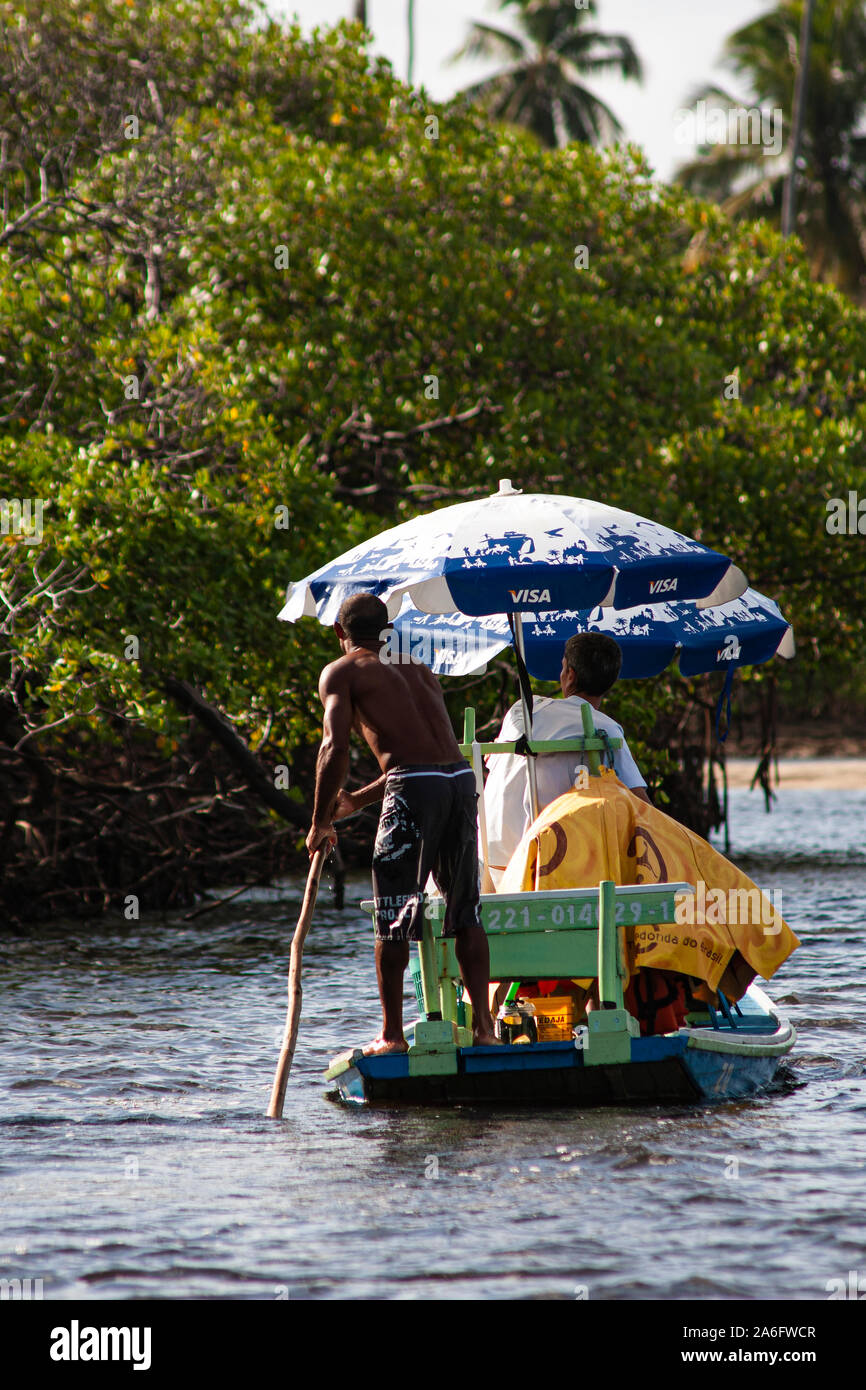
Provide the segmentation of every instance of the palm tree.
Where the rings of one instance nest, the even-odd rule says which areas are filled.
[[[860,302],[866,302],[866,7],[861,0],[815,0],[796,174],[796,213],[794,228],[806,247],[816,277],[834,282]],[[780,224],[786,179],[791,171],[791,119],[805,0],[781,0],[776,9],[740,29],[726,41],[722,62],[751,94],[753,108],[781,110],[787,139],[777,154],[765,153],[766,144],[743,142],[740,136],[702,147],[699,158],[679,167],[674,177],[691,191],[719,202],[728,215],[742,219],[762,217]],[[696,93],[694,99],[731,109],[746,108],[719,87]]]
[[[613,69],[625,77],[642,80],[642,66],[630,39],[621,35],[605,35],[588,25],[596,14],[596,0],[587,0],[586,7],[576,8],[574,0],[500,0],[500,10],[517,10],[514,19],[522,33],[515,35],[495,26],[479,22],[473,23],[467,40],[451,61],[481,57],[500,59],[507,64],[501,71],[464,89],[463,95],[480,102],[492,117],[527,127],[545,145],[562,148],[574,139],[599,145],[613,141],[623,130],[610,108],[582,84],[582,76]]]

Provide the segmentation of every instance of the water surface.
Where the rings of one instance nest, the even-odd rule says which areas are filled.
[[[782,911],[803,942],[769,987],[797,1025],[800,1040],[779,1090],[753,1101],[689,1108],[521,1111],[346,1109],[326,1099],[321,1073],[333,1053],[374,1036],[379,1020],[369,921],[354,904],[370,891],[364,876],[350,882],[342,914],[324,888],[304,956],[304,1011],[282,1123],[264,1118],[284,1019],[287,951],[303,885],[253,894],[191,923],[154,916],[137,923],[47,926],[1,944],[0,970],[5,1016],[0,1123],[0,1276],[42,1279],[45,1298],[392,1299],[827,1299],[827,1281],[865,1270],[863,1211],[866,1194],[866,853],[866,791],[782,791],[770,817],[758,792],[731,793],[732,854],[763,887],[782,894]]]

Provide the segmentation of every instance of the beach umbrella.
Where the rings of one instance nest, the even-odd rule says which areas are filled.
[[[532,734],[531,694],[525,666],[522,613],[602,607],[619,610],[677,599],[711,607],[739,596],[748,585],[744,574],[726,557],[681,534],[631,512],[586,499],[550,494],[523,494],[503,478],[496,494],[418,516],[355,546],[310,575],[290,585],[279,618],[287,622],[313,615],[326,625],[335,622],[342,602],[356,592],[372,592],[384,601],[392,621],[399,614],[405,594],[421,612],[440,614],[460,613],[474,617],[511,613],[526,731]],[[534,761],[529,757],[526,765],[532,806],[537,809]]]
[[[522,494],[502,479],[497,494],[421,515],[363,542],[291,586],[279,618],[288,622],[312,615],[328,625],[334,621],[344,599],[356,592],[373,592],[385,602],[392,620],[399,612],[405,593],[422,612],[482,615],[602,607],[621,609],[673,599],[692,599],[707,607],[739,596],[748,584],[741,571],[726,557],[677,532],[630,512],[585,499],[549,494]]]
[[[523,634],[526,666],[530,674],[545,681],[559,678],[565,640],[578,632],[599,632],[615,637],[623,652],[621,680],[658,676],[678,654],[680,673],[689,676],[761,664],[776,655],[789,659],[795,654],[793,631],[775,602],[750,587],[738,598],[719,606],[700,608],[696,602],[663,603],[620,610],[605,608],[523,614]],[[463,614],[422,614],[406,597],[388,640],[395,656],[424,661],[437,675],[464,676],[479,670],[514,641],[505,616],[473,618]]]

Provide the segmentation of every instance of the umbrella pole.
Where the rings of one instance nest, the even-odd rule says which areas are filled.
[[[484,785],[483,764],[480,745],[476,737],[475,716],[475,709],[469,706],[464,713],[464,745],[470,745],[471,763],[476,782],[479,837],[481,856],[480,889],[481,893],[489,893],[495,891],[489,868],[489,858],[486,813],[484,797]]]
[[[539,812],[535,760],[528,755],[525,759],[532,822],[536,819]],[[514,634],[516,650],[525,667],[525,654],[523,630],[523,618],[522,613],[518,611],[515,615]],[[531,742],[532,732],[532,716],[521,681],[521,698],[524,729],[527,740]]]

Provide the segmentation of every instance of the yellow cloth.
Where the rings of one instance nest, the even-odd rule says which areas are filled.
[[[632,794],[610,770],[603,768],[599,777],[591,777],[588,790],[571,790],[545,808],[528,830],[511,858],[499,886],[500,893],[593,886],[607,878],[619,885],[683,881],[698,889],[696,899],[685,895],[677,901],[674,923],[625,928],[629,971],[647,967],[677,971],[704,980],[714,992],[720,985],[729,998],[740,999],[755,972],[768,980],[799,944],[798,939],[753,882],[699,836]],[[734,957],[737,950],[752,969],[746,972]]]

